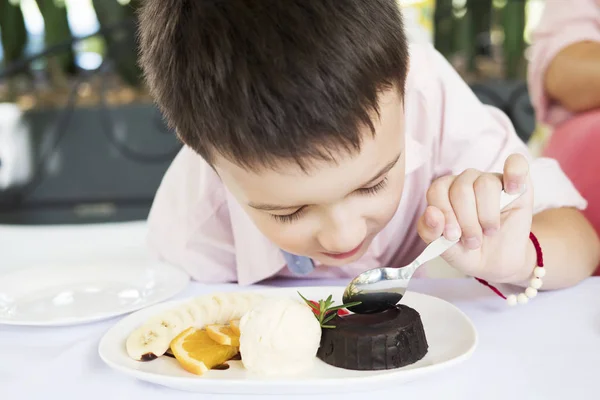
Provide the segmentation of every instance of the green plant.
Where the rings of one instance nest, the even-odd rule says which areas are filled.
[[[136,37],[132,30],[122,29],[110,33],[105,36],[108,50],[113,52],[115,65],[122,79],[128,84],[134,87],[139,87],[142,83],[142,75],[141,70],[137,62],[137,44]],[[116,0],[109,1],[105,0],[92,0],[93,5],[100,25],[103,29],[113,26],[117,23],[125,21],[133,21],[141,1],[139,0],[132,0],[128,4],[122,5]]]
[[[529,0],[437,0],[435,14],[435,34],[434,45],[446,58],[451,59],[458,54],[464,61],[464,70],[460,72],[481,74],[481,64],[478,65],[477,54],[477,44],[491,45],[493,47],[501,47],[504,78],[513,79],[525,79],[526,61],[524,55],[526,44],[524,38],[526,19],[526,7]],[[503,32],[504,42],[491,42],[493,30]],[[487,63],[488,72],[491,64],[496,64],[497,60],[492,53]],[[478,41],[478,37],[483,38],[482,34],[488,36],[488,41]]]
[[[353,306],[360,305],[362,302],[353,302],[340,305],[336,306],[333,306],[334,302],[331,295],[325,300],[311,301],[306,298],[299,292],[298,293],[299,295],[312,310],[322,329],[323,328],[335,328],[335,325],[328,325],[326,324],[336,317],[338,310],[343,310]]]
[[[2,38],[1,42],[3,50],[3,64],[5,66],[21,58],[24,52],[27,42],[27,32],[22,11],[18,2],[6,0],[0,0],[0,31]],[[16,80],[13,78],[7,80],[8,88],[8,100],[11,101],[16,97]]]
[[[481,39],[483,35],[490,35],[492,24],[492,0],[467,0],[467,7],[470,20],[469,31],[468,35],[469,39],[469,44],[473,50],[470,59],[469,70],[474,72],[476,68],[475,51],[478,44],[478,38]]]
[[[436,0],[434,16],[434,42],[435,46],[440,52],[443,55],[447,58],[451,56],[454,51],[454,47],[452,39],[452,33],[455,28],[455,19],[452,12],[453,10],[452,0]]]
[[[92,46],[103,51],[102,56],[109,57],[114,68],[112,76],[119,75],[122,89],[126,86],[136,89],[141,96],[145,94],[141,70],[137,62],[138,52],[135,17],[142,0],[90,0],[101,28],[101,34],[80,42],[77,47],[80,49]],[[42,61],[46,79],[45,86],[49,87],[51,92],[46,93],[45,99],[53,103],[60,103],[66,93],[71,87],[70,83],[77,72],[74,50],[75,45],[68,45],[75,42],[68,21],[68,6],[65,0],[34,0],[44,21],[44,46],[53,50]],[[0,0],[0,30],[2,41],[4,68],[24,58],[28,35],[20,0]],[[6,79],[9,90],[8,96],[0,95],[0,101],[16,101],[26,92],[25,88],[34,86],[34,82],[26,74],[20,73]],[[57,91],[61,96],[53,96]],[[29,71],[28,66],[24,72]]]
[[[19,59],[22,55],[27,43],[27,33],[23,14],[18,2],[7,0],[0,0],[0,30],[2,33],[2,44],[4,56],[4,63],[5,65]]]
[[[64,0],[36,0],[39,9],[44,21],[44,36],[45,46],[50,47],[73,40],[68,22],[66,6]],[[59,88],[68,88],[67,76],[75,73],[75,60],[72,46],[47,58],[47,71],[53,86]]]
[[[505,76],[512,79],[518,78],[525,79],[526,71],[526,62],[523,55],[526,47],[524,37],[524,33],[526,21],[526,1],[508,1],[502,10],[502,21],[504,29],[504,41],[503,45]]]

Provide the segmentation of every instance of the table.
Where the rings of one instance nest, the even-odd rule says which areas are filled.
[[[414,290],[452,301],[474,321],[480,335],[480,343],[472,358],[455,368],[397,387],[393,393],[373,390],[368,396],[395,397],[463,399],[597,399],[600,388],[596,387],[600,371],[600,278],[591,278],[577,287],[566,290],[543,294],[527,306],[508,309],[503,302],[473,281],[467,279],[421,280],[414,283]],[[108,368],[97,355],[97,345],[103,333],[119,319],[115,319],[83,326],[63,328],[44,328],[0,327],[0,393],[9,394],[6,398],[35,399],[58,395],[63,399],[85,399],[89,398],[162,400],[197,399],[199,395],[176,391],[131,379]],[[229,285],[207,286],[193,282],[179,298],[214,290],[227,290]],[[304,286],[308,281],[273,281],[270,286]],[[323,399],[364,399],[364,394],[344,394],[337,396],[323,396]],[[202,399],[229,399],[233,396],[203,396]],[[343,285],[342,281],[322,281],[321,285]],[[259,396],[247,396],[246,399],[259,399]]]
[[[371,392],[322,396],[311,396],[311,400],[332,399],[346,400],[371,398],[454,399],[600,399],[600,388],[596,381],[600,376],[600,277],[589,279],[577,286],[566,290],[543,293],[527,305],[512,308],[472,279],[423,279],[414,281],[413,290],[439,297],[455,304],[472,319],[479,333],[479,345],[472,358],[456,367],[398,387],[389,392],[371,388]],[[101,361],[97,353],[97,346],[101,337],[119,318],[81,326],[58,328],[32,328],[0,326],[0,399],[41,399],[59,397],[63,399],[142,399],[146,400],[213,399],[234,399],[240,396],[204,395],[176,391],[132,379],[112,370]],[[39,235],[23,230],[15,231],[0,228],[0,270],[42,257],[65,257],[59,250],[43,245],[39,240],[79,240],[84,248],[90,237],[74,239],[58,228],[55,233],[43,229]],[[141,227],[125,225],[120,233],[111,234],[108,240],[104,234],[86,232],[97,237],[96,245],[79,251],[91,251],[109,240],[114,241],[113,254],[122,253],[123,257],[135,257],[142,252],[136,233]],[[278,280],[266,282],[266,286],[345,285],[343,281]],[[205,292],[232,289],[231,285],[206,286],[193,281],[179,299]],[[39,250],[36,255],[24,254],[33,247]],[[258,396],[244,396],[244,400],[265,398]],[[10,250],[5,244],[11,242]]]

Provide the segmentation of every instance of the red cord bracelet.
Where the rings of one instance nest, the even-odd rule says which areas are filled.
[[[499,296],[506,300],[509,305],[525,304],[532,298],[536,296],[543,283],[541,279],[545,276],[546,270],[544,269],[543,254],[541,247],[537,238],[531,231],[529,237],[533,244],[536,251],[536,263],[537,265],[534,269],[532,278],[529,285],[524,292],[517,295],[512,295],[506,296],[494,286],[483,279],[475,277],[478,282],[486,286]]]

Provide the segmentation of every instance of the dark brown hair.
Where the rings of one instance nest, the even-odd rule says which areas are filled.
[[[353,152],[361,148],[361,127],[367,126],[373,131],[372,116],[378,112],[378,96],[382,90],[395,87],[403,94],[408,65],[408,50],[400,11],[396,0],[146,0],[140,12],[139,31],[141,50],[140,62],[153,95],[170,125],[176,129],[181,140],[211,163],[216,153],[241,166],[253,169],[274,165],[282,159],[292,159],[302,165],[309,159],[333,160],[332,148]]]

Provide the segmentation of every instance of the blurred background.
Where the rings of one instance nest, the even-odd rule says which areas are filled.
[[[34,225],[75,224],[144,220],[162,176],[180,147],[172,132],[167,128],[144,87],[136,61],[135,14],[141,0],[0,0],[0,224]],[[431,42],[451,62],[483,102],[501,108],[511,119],[520,137],[527,142],[536,128],[534,113],[530,103],[525,80],[530,32],[538,22],[544,6],[544,0],[398,0],[404,10],[410,40]]]

